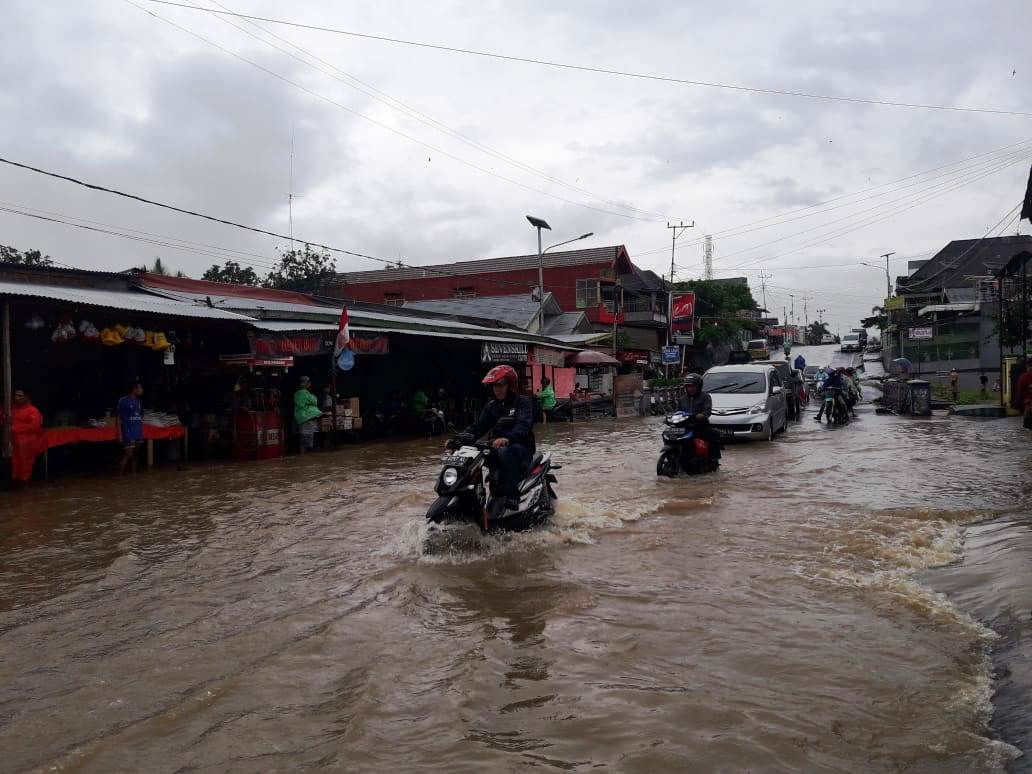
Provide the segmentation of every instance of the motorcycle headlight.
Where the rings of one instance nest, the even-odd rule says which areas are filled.
[[[764,413],[766,410],[766,402],[759,402],[749,408],[748,413],[751,414],[755,414]]]
[[[452,467],[449,467],[444,470],[442,474],[442,483],[446,486],[450,487],[455,485],[459,477],[457,469]]]

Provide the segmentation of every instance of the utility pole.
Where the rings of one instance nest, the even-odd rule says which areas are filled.
[[[766,274],[762,270],[759,276],[761,283],[761,287],[762,301],[765,312],[766,308],[765,284],[765,280],[770,278],[774,275]]]
[[[791,306],[791,321],[793,325],[795,324],[794,309],[794,294],[789,294]]]
[[[672,324],[673,326],[672,313],[673,287],[675,279],[675,264],[676,242],[686,229],[694,227],[694,221],[687,225],[681,221],[676,225],[668,223],[667,228],[672,230],[672,242],[670,272],[670,290],[668,294],[667,344],[669,346],[672,342]]]
[[[713,252],[712,235],[705,235],[704,240],[704,279],[708,281],[713,279],[713,273],[712,262]]]
[[[887,299],[892,297],[892,288],[889,264],[889,258],[896,253],[894,251],[881,255],[885,260],[885,267],[887,283],[887,293],[886,297]]]

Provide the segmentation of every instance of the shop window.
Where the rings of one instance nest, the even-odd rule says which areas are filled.
[[[477,298],[476,288],[472,286],[462,286],[455,289],[454,297],[457,299]]]
[[[600,305],[600,294],[599,281],[596,279],[576,279],[576,308],[581,309],[594,308]]]
[[[404,294],[396,292],[384,293],[384,303],[388,305],[402,306],[405,302]]]

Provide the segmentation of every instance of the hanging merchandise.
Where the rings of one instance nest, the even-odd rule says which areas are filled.
[[[117,346],[124,343],[124,338],[118,329],[118,326],[103,329],[100,333],[100,342],[106,346]]]
[[[169,347],[164,350],[163,355],[163,364],[167,366],[175,365],[175,348],[170,345]]]
[[[158,331],[153,333],[153,338],[150,345],[152,349],[159,352],[163,352],[167,351],[172,347],[171,343],[163,332]]]
[[[343,371],[349,371],[354,367],[355,361],[355,356],[351,349],[343,349],[340,353],[337,359],[337,367]]]
[[[85,320],[80,322],[79,329],[79,333],[85,342],[95,343],[100,340],[100,333],[93,323],[89,321]]]
[[[56,343],[66,343],[75,338],[77,334],[70,318],[62,318],[55,329],[51,336],[52,341]]]
[[[38,331],[45,328],[46,324],[42,317],[37,314],[32,317],[26,324],[26,329],[33,331]]]

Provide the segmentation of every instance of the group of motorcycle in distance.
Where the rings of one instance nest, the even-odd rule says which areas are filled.
[[[534,452],[518,488],[518,499],[503,498],[500,489],[500,466],[495,464],[493,439],[504,436],[515,420],[503,417],[486,437],[476,438],[470,433],[459,433],[449,442],[435,488],[438,497],[425,515],[430,527],[428,541],[450,526],[475,525],[480,532],[519,531],[541,524],[554,514],[557,501],[555,473],[561,466],[552,462],[549,453]],[[692,475],[714,472],[719,468],[722,443],[719,436],[710,428],[707,416],[682,409],[688,392],[668,390],[651,403],[652,413],[665,415],[662,437],[663,447],[657,465],[657,476],[675,477],[681,473]],[[834,425],[847,425],[855,415],[854,406],[861,398],[859,375],[851,369],[819,368],[812,381],[821,408],[814,419]],[[799,387],[798,402],[794,401],[793,419],[802,419],[802,407],[811,401],[811,394],[805,381]],[[687,380],[702,387],[692,394],[705,393],[705,376],[690,375]]]

